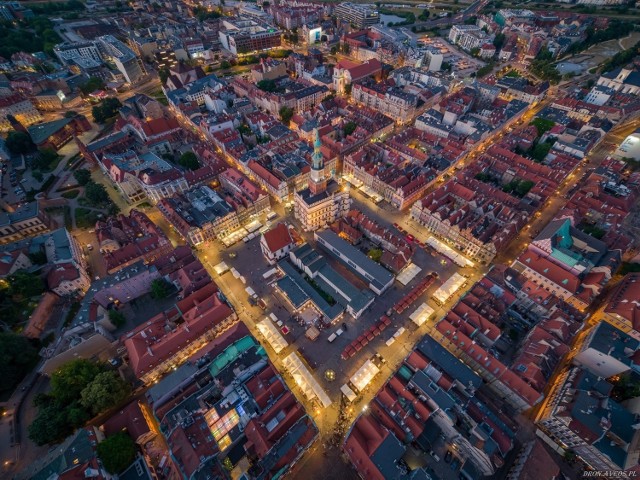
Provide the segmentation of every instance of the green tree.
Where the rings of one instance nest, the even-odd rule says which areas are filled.
[[[100,206],[110,202],[110,198],[108,193],[104,185],[89,181],[85,186],[85,196],[92,205],[96,206]]]
[[[51,376],[51,395],[55,400],[63,405],[68,405],[79,399],[83,391],[100,373],[105,371],[104,366],[86,359],[76,359],[65,364],[57,370]]]
[[[285,106],[284,106],[280,108],[279,113],[281,121],[286,125],[288,125],[290,121],[293,116],[294,112],[292,108]]]
[[[228,69],[232,66],[230,62],[226,60],[223,60],[220,64],[221,69]]]
[[[424,9],[422,13],[419,15],[418,19],[422,21],[427,21],[430,15],[430,11],[428,9]]]
[[[122,105],[118,98],[114,97],[109,97],[103,101],[100,105],[94,106],[92,109],[92,115],[95,121],[100,124],[104,123],[111,118],[113,118],[118,112]]]
[[[101,90],[105,88],[104,82],[101,78],[97,77],[90,77],[80,88],[81,92],[86,95],[87,95],[97,90]]]
[[[75,117],[79,115],[78,112],[77,112],[73,110],[68,110],[70,111],[65,112],[64,117],[67,118],[71,118]]]
[[[78,169],[73,172],[74,178],[75,178],[79,185],[84,186],[88,184],[91,179],[91,172],[87,169]]]
[[[53,170],[57,165],[60,159],[60,157],[54,149],[50,148],[39,149],[38,155],[36,155],[32,161],[32,167],[37,170],[48,171]]]
[[[178,160],[178,164],[190,170],[197,170],[200,166],[197,156],[191,151],[186,151],[188,152],[183,153]]]
[[[28,426],[28,435],[31,440],[38,445],[44,445],[56,442],[62,440],[72,432],[73,428],[69,422],[66,415],[66,411],[53,403],[51,403],[40,407],[37,415],[33,422]]]
[[[17,155],[22,154],[26,154],[32,152],[36,148],[30,137],[27,133],[13,130],[8,133],[6,140],[6,146],[9,151],[13,154]]]
[[[346,123],[343,127],[343,132],[345,136],[349,136],[350,135],[356,130],[357,126],[356,122],[351,121]]]
[[[267,92],[273,92],[277,91],[278,88],[274,80],[270,80],[266,79],[267,80],[262,80],[258,82],[257,82],[256,86],[260,89]]]
[[[162,84],[165,84],[170,74],[170,73],[169,69],[165,67],[158,70],[158,75]]]
[[[160,299],[166,298],[170,294],[172,290],[171,285],[167,281],[162,278],[153,281],[151,285],[151,295],[153,298]]]
[[[94,415],[96,415],[123,402],[128,396],[130,392],[129,385],[114,371],[105,371],[96,375],[94,379],[82,390],[80,404]]]
[[[115,475],[121,473],[135,460],[136,452],[136,447],[134,442],[126,432],[120,432],[107,438],[97,445],[97,453],[105,468],[108,472]]]
[[[498,50],[503,46],[506,39],[505,35],[501,33],[497,33],[493,41],[493,45],[495,46],[496,50]]]
[[[12,391],[25,376],[37,363],[39,356],[35,344],[29,339],[11,332],[0,332],[0,396],[6,392]]]
[[[541,117],[537,117],[529,123],[530,125],[535,126],[538,133],[538,137],[541,137],[545,133],[550,130],[555,126],[555,122],[551,120]]]
[[[117,328],[121,327],[126,323],[126,319],[124,315],[120,312],[116,310],[110,310],[109,313],[109,319],[112,324]]]

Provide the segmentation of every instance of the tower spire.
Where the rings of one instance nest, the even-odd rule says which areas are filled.
[[[312,168],[315,170],[320,170],[324,168],[323,156],[321,150],[321,141],[319,132],[317,128],[314,128],[314,150],[312,158]]]
[[[319,132],[316,127],[314,130],[314,151],[312,157],[312,166],[310,174],[310,178],[309,187],[314,195],[325,191],[326,187],[326,181],[324,175],[324,163],[321,148],[321,142]]]

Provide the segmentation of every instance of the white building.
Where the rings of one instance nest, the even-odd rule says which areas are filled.
[[[277,226],[266,232],[261,236],[260,243],[261,251],[271,266],[288,255],[295,245],[295,243],[291,235],[288,227],[283,223],[279,223]]]
[[[321,150],[321,144],[319,134],[316,128],[314,145],[313,162],[309,178],[309,187],[294,194],[294,214],[297,220],[301,222],[303,229],[307,231],[314,231],[327,226],[348,213],[351,202],[348,190],[333,181],[329,181],[325,178],[323,156]]]
[[[85,41],[87,42],[66,42],[58,44],[54,47],[54,53],[63,64],[69,64],[71,61],[79,59],[90,59],[102,63],[102,59],[98,48],[94,42]]]
[[[640,129],[638,129],[629,135],[620,145],[615,152],[615,155],[624,158],[630,158],[636,161],[640,161]]]
[[[142,60],[127,46],[122,42],[111,35],[106,35],[97,38],[103,58],[114,63],[119,72],[123,75],[125,81],[132,84],[137,82],[143,78],[146,74]]]

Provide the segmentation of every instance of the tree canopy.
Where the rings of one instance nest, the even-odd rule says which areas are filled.
[[[178,160],[178,164],[189,170],[197,170],[200,166],[197,156],[192,151],[188,151],[183,153]]]
[[[73,172],[74,178],[75,178],[79,185],[84,186],[88,184],[91,179],[91,172],[87,169],[78,169]]]
[[[125,432],[120,432],[107,438],[97,445],[97,453],[105,468],[110,474],[117,474],[121,473],[135,460],[136,452],[136,446],[130,435]]]
[[[9,151],[13,154],[17,155],[22,154],[26,154],[32,152],[36,148],[30,137],[27,133],[13,130],[8,133],[6,140],[6,146]]]
[[[281,121],[286,125],[288,125],[290,121],[293,116],[294,112],[292,108],[285,106],[284,106],[280,108],[279,113]]]
[[[85,185],[85,195],[87,199],[94,205],[103,205],[110,202],[110,198],[108,193],[106,189],[103,184],[98,184],[92,181],[88,181]]]
[[[80,402],[91,414],[96,415],[124,401],[130,393],[129,385],[123,381],[117,373],[113,371],[106,371],[96,375],[94,379],[81,391],[81,398]]]
[[[351,121],[346,123],[343,127],[343,131],[345,136],[349,136],[350,135],[356,130],[357,126],[358,125],[354,122]]]
[[[89,94],[97,90],[100,90],[105,88],[104,82],[101,78],[97,77],[90,77],[80,88],[81,92],[85,94]]]
[[[3,393],[12,391],[25,376],[34,366],[39,358],[36,346],[31,340],[23,336],[18,335],[12,332],[0,332],[0,397]]]
[[[172,289],[170,284],[162,278],[160,278],[153,281],[151,285],[151,297],[158,299],[166,298],[170,294]]]
[[[97,105],[92,108],[92,115],[95,121],[100,124],[104,123],[111,118],[115,116],[118,112],[122,105],[118,98],[114,97],[109,97],[104,100],[100,105]]]
[[[38,408],[38,413],[35,419],[29,427],[29,436],[36,444],[41,445],[58,442],[72,433],[74,429],[83,425],[92,417],[124,401],[130,393],[130,386],[120,378],[117,372],[108,369],[106,365],[83,359],[77,359],[65,364],[52,374],[49,394],[39,394],[33,402]]]

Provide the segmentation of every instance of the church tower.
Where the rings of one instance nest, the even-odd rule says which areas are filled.
[[[324,173],[324,167],[323,156],[321,150],[321,141],[317,127],[314,131],[314,152],[312,156],[312,164],[309,182],[309,190],[313,196],[320,194],[326,190],[327,184]]]

